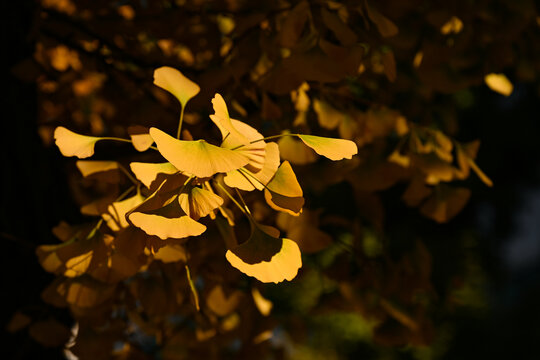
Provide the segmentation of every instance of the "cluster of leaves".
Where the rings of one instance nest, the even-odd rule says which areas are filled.
[[[457,111],[473,104],[475,87],[485,85],[504,95],[512,94],[512,85],[501,72],[512,65],[520,82],[534,79],[540,70],[533,56],[519,57],[525,39],[538,31],[532,1],[508,2],[495,7],[482,3],[420,5],[420,1],[189,1],[123,2],[112,5],[86,1],[42,0],[40,32],[34,59],[18,68],[26,77],[35,73],[40,95],[40,135],[46,145],[55,141],[64,155],[85,158],[95,153],[98,161],[77,160],[81,174],[70,173],[73,195],[85,215],[99,217],[98,223],[57,227],[54,232],[63,243],[39,247],[38,256],[45,269],[59,276],[43,294],[47,302],[69,307],[79,326],[72,352],[82,359],[159,353],[162,358],[250,356],[254,353],[297,358],[321,356],[331,359],[362,342],[375,346],[409,345],[418,350],[441,339],[439,326],[434,319],[434,304],[465,304],[460,291],[441,299],[431,282],[433,256],[413,228],[394,238],[385,213],[401,202],[419,211],[415,214],[444,224],[456,216],[469,201],[471,172],[490,187],[491,181],[476,164],[479,141],[458,142],[459,122]],[[472,288],[463,273],[448,288]],[[179,127],[177,102],[162,89],[174,94],[182,106]],[[265,282],[295,281],[264,286],[241,272]],[[201,87],[186,79],[173,68],[179,68]],[[387,194],[396,195],[397,201],[388,205]],[[113,144],[118,139],[134,144],[135,150],[126,144]],[[393,250],[411,237],[402,251]],[[331,141],[313,134],[342,138]],[[330,327],[332,336],[321,335]]]

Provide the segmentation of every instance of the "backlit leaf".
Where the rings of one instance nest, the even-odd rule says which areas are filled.
[[[254,173],[246,169],[241,169],[228,172],[224,179],[225,184],[230,187],[234,187],[246,191],[259,190],[263,190],[265,185],[270,181],[276,172],[280,164],[279,147],[277,143],[271,142],[265,145],[267,146],[265,150],[266,154],[263,167],[260,171]]]
[[[127,213],[142,203],[145,199],[139,192],[137,194],[131,197],[121,201],[115,202],[109,205],[107,209],[108,213],[102,214],[103,219],[107,222],[108,226],[114,231],[118,231],[122,228],[126,228],[129,224],[125,217]]]
[[[197,187],[193,187],[187,192],[180,193],[178,197],[178,201],[181,207],[188,216],[195,220],[208,215],[214,210],[223,205],[223,199],[219,196],[207,190]]]
[[[189,100],[199,93],[200,87],[195,83],[186,77],[178,70],[170,67],[165,66],[159,68],[154,71],[154,84],[166,90],[175,96],[184,107]]]
[[[77,134],[61,126],[55,129],[54,136],[56,144],[63,155],[67,157],[74,156],[81,158],[86,158],[92,156],[94,153],[94,144],[102,138]]]
[[[301,187],[297,180],[296,176],[289,162],[285,160],[279,167],[271,181],[268,183],[267,188],[273,192],[277,193],[284,196],[293,197],[302,196],[303,192]]]
[[[492,73],[485,75],[484,80],[487,86],[492,90],[505,96],[510,96],[513,90],[513,85],[504,74],[499,74]]]
[[[149,133],[148,128],[141,126],[131,126],[127,129],[129,134],[133,145],[137,151],[141,152],[145,151],[150,148],[154,141],[153,140]]]
[[[357,145],[353,142],[349,140],[330,138],[300,134],[299,137],[304,143],[320,155],[324,156],[332,160],[351,159],[353,155],[357,154],[358,150]]]
[[[250,161],[247,157],[235,151],[215,146],[210,144],[203,140],[191,141],[184,141],[176,139],[156,128],[150,128],[150,134],[156,143],[160,154],[179,170],[188,174],[203,178],[204,177],[209,177],[217,173],[225,173],[245,166]]]
[[[252,225],[252,233],[248,241],[226,252],[226,257],[231,265],[247,275],[254,277],[263,282],[272,282],[276,283],[286,280],[292,280],[296,275],[299,269],[302,265],[301,254],[297,244],[293,241],[285,238],[281,239],[277,237],[279,233],[275,228],[265,227],[258,225]]]
[[[279,146],[280,155],[282,159],[287,160],[294,164],[301,165],[312,163],[318,160],[318,156],[314,152],[306,148],[300,141],[296,139],[292,136],[283,136],[277,142]]]
[[[84,177],[100,172],[103,172],[111,170],[115,170],[119,168],[118,162],[114,161],[102,161],[82,160],[78,160],[76,163],[77,168],[78,168]]]
[[[149,188],[152,183],[156,178],[158,174],[173,174],[179,171],[169,162],[163,163],[149,163],[133,162],[129,164],[132,171],[135,175],[137,179],[141,181],[145,186]]]
[[[252,288],[252,296],[256,306],[260,313],[264,316],[268,316],[270,313],[273,307],[273,303],[269,300],[263,297],[263,296],[257,288]]]

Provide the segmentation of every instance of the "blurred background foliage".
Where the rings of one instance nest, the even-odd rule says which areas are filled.
[[[538,103],[540,92],[540,13],[533,0],[463,1],[457,2],[416,0],[352,1],[133,0],[113,1],[42,0],[4,4],[3,36],[9,72],[3,101],[5,133],[1,158],[7,173],[3,175],[2,222],[4,297],[8,303],[2,318],[6,333],[8,358],[153,359],[205,358],[324,359],[417,359],[538,358],[540,278]],[[72,159],[62,158],[54,146],[53,131],[59,125],[87,135],[127,137],[130,125],[155,126],[174,134],[178,119],[176,100],[152,84],[153,70],[161,66],[175,67],[201,86],[201,92],[188,105],[185,122],[195,138],[219,135],[208,120],[210,100],[217,91],[225,97],[232,113],[267,136],[287,131],[351,139],[360,147],[354,160],[335,163],[320,159],[288,138],[279,141],[282,158],[291,162],[306,195],[306,204],[302,216],[273,215],[257,197],[248,198],[257,218],[274,225],[301,246],[304,266],[293,281],[265,286],[227,266],[224,257],[225,246],[216,230],[177,245],[185,252],[171,260],[156,259],[145,271],[113,284],[97,284],[95,279],[57,279],[42,270],[33,252],[38,245],[58,243],[51,230],[63,220],[75,225],[90,222],[78,209],[113,186],[119,193],[123,184],[105,184],[81,178]],[[99,144],[96,159],[151,160],[123,145]],[[85,305],[58,293],[59,283],[72,287],[78,281],[98,293]],[[195,310],[183,267],[187,252],[200,298],[202,311]],[[487,74],[505,74],[511,85],[486,83]]]

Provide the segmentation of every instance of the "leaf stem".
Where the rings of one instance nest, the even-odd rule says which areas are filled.
[[[234,197],[218,182],[217,183],[218,186],[233,202],[246,216],[250,217],[250,215],[247,211],[246,213],[246,209],[242,207]]]
[[[129,172],[123,165],[119,164],[119,168],[128,178],[134,185],[139,185],[139,181],[130,174]]]
[[[133,142],[130,139],[126,139],[114,137],[103,137],[99,139],[102,140],[106,140],[117,141],[131,143]]]
[[[180,139],[181,131],[184,115],[184,110],[185,108],[182,104],[181,108],[181,112],[180,116],[179,123],[177,131],[177,135],[176,138],[179,139]]]
[[[285,133],[287,134],[282,134],[274,135],[251,141],[249,144],[253,144],[262,141],[269,140],[282,137],[289,136],[297,137],[301,135],[302,134],[295,134]],[[236,150],[247,145],[241,144],[236,147],[231,149],[232,150]]]
[[[192,279],[191,276],[189,267],[187,264],[185,265],[186,275],[187,279],[192,293],[197,311],[200,311],[199,299],[198,294]]]

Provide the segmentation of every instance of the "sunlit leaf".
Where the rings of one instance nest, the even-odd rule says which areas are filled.
[[[126,214],[136,207],[142,203],[145,199],[139,192],[137,194],[131,197],[121,201],[115,202],[109,205],[107,209],[108,213],[102,214],[103,219],[107,222],[108,226],[114,231],[118,231],[122,228],[126,228],[129,224],[125,218]]]
[[[258,289],[254,287],[253,289],[252,287],[252,296],[256,306],[259,311],[263,316],[267,316],[270,314],[273,307],[273,303],[269,300],[263,297],[263,296]]]
[[[457,34],[462,31],[463,27],[463,22],[457,17],[456,16],[452,16],[445,24],[444,23],[440,29],[440,30],[443,35],[447,35],[451,33]]]
[[[115,161],[102,161],[82,160],[78,160],[76,163],[77,168],[78,168],[84,177],[100,172],[103,172],[111,170],[117,170],[119,167],[119,163]]]
[[[265,160],[265,151],[266,143],[262,140],[263,136],[256,130],[252,127],[238,120],[230,119],[230,123],[232,127],[228,127],[222,117],[211,115],[212,120],[220,130],[223,140],[221,147],[228,149],[233,149],[249,158],[249,161],[245,168],[255,172],[261,169]]]
[[[129,164],[132,171],[135,175],[137,179],[141,181],[148,189],[152,183],[156,178],[158,174],[173,174],[179,171],[170,162],[162,163],[149,163],[133,162]]]
[[[332,160],[351,159],[353,155],[357,154],[358,150],[357,145],[353,142],[349,140],[322,137],[310,135],[306,135],[300,134],[299,137],[304,143],[320,155],[324,156]]]
[[[513,91],[513,85],[504,74],[499,74],[492,73],[485,75],[484,80],[487,86],[492,90],[505,96],[510,96]]]
[[[154,71],[154,84],[166,90],[175,96],[184,107],[189,100],[199,93],[200,87],[195,83],[186,77],[178,70],[170,67],[165,66],[159,68]]]
[[[245,166],[250,161],[247,157],[235,151],[215,146],[210,144],[203,140],[193,141],[184,141],[176,139],[156,128],[150,128],[150,134],[156,143],[160,154],[179,170],[188,174],[203,178],[204,177],[209,177],[217,173],[225,173]]]
[[[130,136],[133,145],[137,151],[141,152],[145,151],[150,148],[154,141],[153,140],[149,133],[148,128],[141,126],[128,126],[128,132]]]
[[[252,225],[252,233],[248,241],[226,252],[226,257],[231,265],[247,275],[254,277],[263,282],[272,282],[276,283],[286,280],[292,280],[296,275],[299,269],[302,265],[300,250],[294,241],[284,238],[279,238],[279,232],[275,228],[265,227],[258,225]]]
[[[66,261],[65,265],[66,269],[64,273],[65,277],[76,277],[81,275],[86,272],[91,262],[93,254],[93,249],[87,252],[75,257],[71,258]]]
[[[225,293],[223,287],[220,285],[216,285],[208,294],[206,297],[206,304],[213,312],[219,316],[225,316],[231,313],[236,309],[239,304],[242,294],[243,293],[237,290],[227,294]]]
[[[180,261],[187,262],[187,254],[186,250],[183,245],[175,244],[167,244],[164,246],[160,247],[154,255],[154,258],[161,261],[165,263],[171,263]]]
[[[318,160],[318,156],[314,152],[309,149],[300,141],[296,139],[292,136],[285,136],[280,138],[277,142],[279,146],[280,155],[282,159],[287,160],[294,164],[301,165],[312,163]]]
[[[67,157],[74,156],[81,158],[86,158],[92,156],[94,153],[94,144],[102,138],[77,134],[61,126],[55,129],[54,136],[56,144],[63,155]]]
[[[280,163],[279,146],[275,142],[271,142],[266,145],[265,150],[266,154],[263,167],[260,171],[254,173],[246,169],[241,169],[228,172],[224,179],[225,184],[230,187],[235,187],[239,189],[247,191],[258,190],[263,190],[265,185],[272,179],[278,168]]]
[[[279,167],[271,181],[268,183],[267,188],[273,192],[277,193],[284,196],[293,197],[302,196],[303,192],[301,187],[297,180],[296,176],[289,162],[285,160]]]
[[[197,236],[201,234],[206,230],[206,226],[192,219],[183,212],[178,202],[173,200],[170,204],[152,213],[147,213],[135,211],[128,215],[129,219],[134,226],[138,227],[148,234],[157,236],[163,240],[170,238],[178,239],[193,236]]]
[[[219,196],[207,190],[197,187],[193,187],[186,192],[179,194],[178,201],[181,207],[188,216],[195,220],[208,215],[214,210],[223,205],[223,199]]]
[[[300,213],[304,203],[303,192],[290,165],[287,161],[284,161],[276,172],[274,176],[265,189],[265,199],[270,206],[276,210],[280,211],[284,211],[296,216]]]

